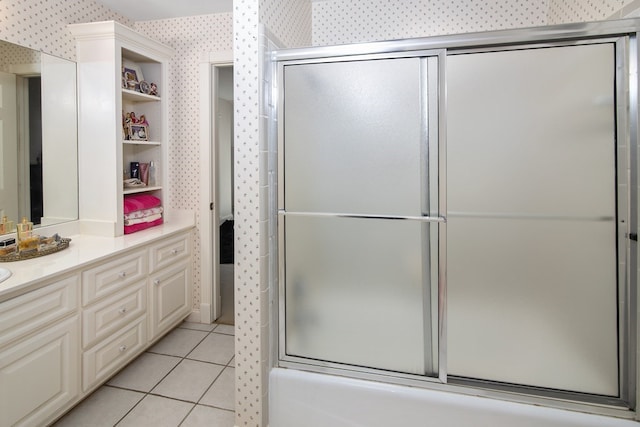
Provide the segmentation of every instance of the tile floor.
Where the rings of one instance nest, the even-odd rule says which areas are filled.
[[[208,325],[184,322],[142,354],[124,369],[54,424],[55,427],[132,426],[175,427],[179,426],[190,427],[204,426],[213,427],[234,427],[234,384],[235,380],[234,363],[234,326],[218,324]]]

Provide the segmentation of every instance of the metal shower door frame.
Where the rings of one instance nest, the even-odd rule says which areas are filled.
[[[272,134],[278,141],[277,163],[283,165],[281,141],[283,137],[282,97],[279,91],[283,86],[283,64],[292,61],[325,62],[331,58],[385,58],[419,56],[419,52],[429,52],[438,56],[438,144],[438,215],[432,218],[438,221],[438,248],[439,252],[438,289],[438,378],[418,378],[414,375],[391,374],[374,369],[354,369],[331,363],[315,363],[283,357],[284,351],[284,300],[282,279],[274,288],[275,315],[271,318],[279,325],[272,339],[273,359],[278,366],[318,372],[336,373],[353,377],[428,388],[432,389],[627,418],[635,418],[638,405],[637,382],[637,356],[638,306],[637,277],[638,273],[637,246],[639,177],[637,172],[639,135],[638,84],[638,63],[640,56],[640,47],[637,41],[640,28],[640,20],[630,20],[569,24],[546,27],[486,32],[338,46],[286,49],[272,52],[271,59],[276,76],[273,89],[274,115],[272,119],[278,128]],[[616,159],[618,264],[619,334],[619,371],[620,395],[618,399],[588,398],[579,394],[556,392],[544,390],[531,394],[519,387],[495,387],[467,382],[448,383],[446,361],[446,218],[446,86],[445,75],[446,56],[470,50],[505,50],[535,47],[574,45],[601,41],[614,42],[616,47]],[[278,239],[272,239],[271,253],[278,253],[279,269],[283,272],[284,252],[278,241],[283,241],[282,215],[279,211],[284,189],[278,186],[278,200],[271,200],[271,215],[278,218]],[[278,168],[278,182],[282,182],[282,168]]]

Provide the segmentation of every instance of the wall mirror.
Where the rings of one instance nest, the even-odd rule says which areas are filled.
[[[17,222],[25,216],[37,225],[50,225],[78,219],[77,129],[76,64],[71,61],[0,40],[0,159],[0,215]]]

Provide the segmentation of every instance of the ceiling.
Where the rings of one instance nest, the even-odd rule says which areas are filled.
[[[233,0],[123,0],[95,0],[110,9],[134,21],[141,21],[163,19],[215,13],[230,13],[233,9]]]

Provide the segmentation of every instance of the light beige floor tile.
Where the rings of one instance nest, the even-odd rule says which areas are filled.
[[[116,426],[121,427],[175,427],[179,425],[189,412],[193,408],[194,404],[152,395],[148,395]]]
[[[182,323],[177,327],[184,329],[189,329],[209,332],[213,330],[216,326],[216,324],[207,324],[191,322],[186,322],[186,321]]]
[[[213,408],[205,406],[197,405],[181,425],[181,427],[234,427],[235,413],[221,409]]]
[[[123,417],[144,397],[143,393],[104,386],[99,388],[79,405],[74,408],[56,423],[53,425],[56,427],[94,427],[105,426],[112,427]]]
[[[199,402],[199,403],[225,409],[231,410],[235,410],[235,368],[227,367],[215,381]]]
[[[217,333],[225,334],[230,335],[234,335],[234,325],[218,324],[214,330]]]
[[[167,397],[194,402],[197,402],[222,371],[223,367],[218,365],[185,359],[165,378],[152,391],[153,394],[159,394]]]
[[[108,384],[113,386],[135,390],[146,392],[150,391],[156,385],[179,363],[181,359],[177,357],[148,353],[143,353],[123,370],[109,381]]]
[[[197,331],[188,329],[176,328],[168,334],[150,349],[147,351],[155,353],[183,357],[187,355],[208,333],[204,331]]]
[[[230,361],[228,366],[235,367],[235,357],[230,360],[232,361]]]
[[[191,359],[226,365],[234,356],[234,337],[230,335],[218,334],[212,331],[186,358]]]

